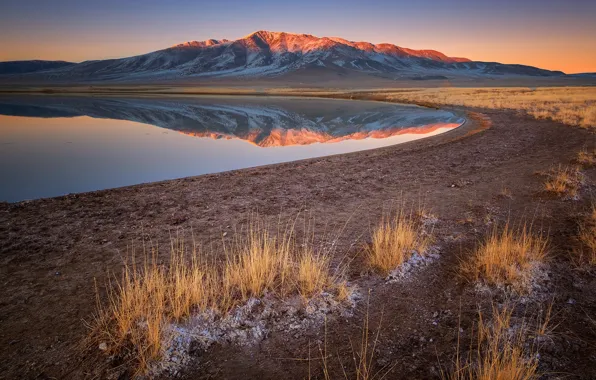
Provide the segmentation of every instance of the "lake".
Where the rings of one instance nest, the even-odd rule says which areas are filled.
[[[10,202],[63,195],[244,168],[376,148],[405,142],[442,133],[461,125],[464,119],[452,112],[405,105],[363,101],[299,98],[232,96],[184,96],[154,97],[21,95],[17,96],[0,96],[0,201]]]

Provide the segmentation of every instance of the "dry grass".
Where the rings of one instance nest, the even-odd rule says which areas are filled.
[[[134,255],[125,265],[122,278],[116,286],[109,288],[109,304],[105,307],[98,301],[98,313],[92,325],[91,341],[104,343],[108,354],[127,356],[136,363],[140,372],[144,371],[152,360],[160,357],[165,323],[173,321],[179,321],[190,314],[193,309],[203,310],[217,297],[213,271],[201,265],[198,254],[194,250],[188,259],[183,245],[173,243],[169,267],[157,263],[157,250],[153,250],[150,255],[145,255],[142,267],[136,267]]]
[[[341,272],[332,272],[330,253],[316,252],[308,242],[300,245],[295,243],[293,227],[272,235],[262,224],[256,223],[250,226],[246,235],[239,233],[230,247],[225,248],[226,260],[221,265],[205,262],[195,247],[190,251],[180,242],[172,242],[169,265],[157,263],[157,248],[144,256],[144,265],[136,266],[134,256],[125,265],[122,278],[115,287],[109,286],[108,303],[105,307],[98,299],[98,313],[91,326],[90,342],[103,345],[109,355],[116,355],[135,362],[139,373],[146,371],[151,363],[161,356],[166,324],[182,321],[193,313],[211,310],[223,315],[253,297],[259,297],[268,294],[281,298],[298,295],[308,299],[316,296],[324,290],[336,292],[338,299],[349,297],[347,285],[341,278]]]
[[[409,90],[394,92],[389,91],[385,92],[389,100],[442,105],[450,105],[496,109],[507,109],[523,111],[538,119],[550,119],[571,125],[592,128],[596,127],[596,87],[553,87],[532,89],[528,88],[438,88]]]
[[[350,340],[352,356],[352,362],[349,367],[345,366],[340,360],[341,371],[344,379],[365,380],[381,380],[386,378],[393,367],[391,366],[386,366],[379,369],[375,369],[375,353],[381,331],[382,317],[379,322],[376,333],[374,333],[374,339],[371,340],[370,321],[370,289],[366,312],[363,322],[362,330],[359,344],[355,346]],[[327,325],[325,325],[325,341],[323,347],[318,346],[322,365],[323,378],[326,380],[337,379],[338,377],[331,374],[327,344]],[[311,360],[309,356],[309,370],[308,379],[312,379],[311,368]]]
[[[367,260],[369,265],[374,269],[383,275],[387,275],[391,271],[401,265],[411,257],[416,252],[423,255],[430,242],[430,238],[424,232],[421,218],[406,214],[400,210],[394,217],[384,217],[377,227],[373,230],[372,243],[366,249]]]
[[[243,301],[253,297],[261,297],[267,292],[273,292],[283,297],[296,292],[307,298],[313,296],[334,283],[335,279],[331,272],[329,255],[325,253],[316,253],[311,244],[305,243],[300,245],[296,244],[291,230],[286,231],[272,235],[264,227],[257,224],[250,227],[246,238],[238,238],[227,253],[228,259],[224,275],[224,293],[233,295]]]
[[[504,198],[512,199],[513,197],[511,190],[507,187],[503,187],[500,192],[499,195]]]
[[[590,212],[584,217],[580,224],[578,237],[581,246],[574,251],[575,254],[573,260],[577,268],[584,269],[586,265],[592,266],[596,266],[596,205],[593,205]]]
[[[542,236],[533,235],[525,225],[521,228],[516,230],[511,228],[507,223],[501,232],[495,227],[489,237],[479,247],[470,258],[462,262],[461,269],[464,275],[476,281],[482,281],[491,285],[510,287],[519,292],[526,291],[534,269],[537,264],[543,263],[547,260],[548,240]]]
[[[587,148],[583,148],[580,152],[579,151],[575,161],[580,165],[584,167],[584,168],[588,168],[592,167],[596,165],[596,148],[591,150],[590,152]]]
[[[442,373],[442,379],[447,380],[527,380],[538,379],[541,375],[538,370],[538,364],[534,345],[527,346],[526,341],[531,332],[526,323],[516,326],[512,322],[513,308],[505,307],[501,310],[493,306],[491,322],[487,323],[480,311],[478,324],[477,347],[462,361],[459,357],[459,342],[455,367],[449,374]],[[539,325],[538,333],[542,328],[547,329],[545,321]]]
[[[544,184],[544,187],[547,192],[553,193],[560,197],[566,197],[572,199],[576,199],[583,181],[583,175],[580,170],[576,167],[563,166],[559,165],[558,168],[551,169],[547,174],[547,178]]]

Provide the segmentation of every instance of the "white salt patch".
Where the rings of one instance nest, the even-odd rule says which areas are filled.
[[[241,346],[248,346],[256,344],[265,339],[271,332],[280,331],[293,337],[297,337],[307,331],[321,326],[328,315],[336,314],[345,317],[351,316],[352,311],[361,296],[352,286],[348,299],[342,302],[336,300],[334,295],[324,292],[305,303],[299,296],[284,301],[268,295],[261,298],[251,298],[245,304],[234,309],[227,316],[222,316],[212,310],[193,315],[190,319],[183,324],[171,324],[167,326],[166,338],[161,346],[165,347],[161,360],[153,365],[150,371],[151,376],[164,375],[175,375],[201,353],[205,351],[214,344],[231,344]]]

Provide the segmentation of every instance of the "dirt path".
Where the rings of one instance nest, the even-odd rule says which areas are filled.
[[[370,305],[371,325],[376,328],[383,314],[377,365],[393,367],[391,378],[432,378],[438,376],[439,362],[448,366],[454,353],[460,312],[462,329],[468,331],[477,309],[486,302],[455,276],[458,259],[483,236],[491,222],[537,217],[547,226],[560,256],[554,261],[552,279],[556,316],[566,323],[560,325],[560,349],[551,355],[548,369],[587,379],[596,377],[595,343],[596,327],[590,326],[586,315],[596,316],[595,277],[571,270],[565,255],[575,228],[573,217],[587,206],[589,187],[580,201],[562,201],[540,194],[543,179],[535,173],[560,163],[567,164],[584,145],[594,146],[594,136],[587,131],[500,111],[483,111],[491,121],[491,128],[476,119],[444,135],[388,148],[277,165],[9,205],[0,205],[0,266],[2,286],[0,293],[0,378],[103,378],[114,372],[103,372],[105,361],[97,352],[81,352],[79,344],[86,331],[82,320],[90,318],[95,306],[93,279],[103,288],[108,271],[119,272],[127,247],[134,241],[138,248],[143,237],[166,246],[172,231],[192,229],[195,238],[207,244],[220,242],[222,232],[245,223],[254,210],[269,220],[294,217],[300,211],[313,217],[315,227],[332,232],[346,226],[336,252],[355,256],[370,234],[370,228],[392,201],[421,202],[440,219],[435,229],[441,248],[441,259],[414,275],[408,283],[379,285],[380,281],[361,274],[357,259],[352,266],[352,280],[364,287],[373,283]],[[271,336],[256,348],[215,347],[201,357],[199,363],[185,375],[190,378],[305,378],[308,373],[308,363],[294,359],[307,357],[309,340],[322,339],[323,331],[314,331],[307,337]],[[352,319],[332,322],[328,327],[329,346],[347,363],[351,356],[349,338],[359,338],[364,301]],[[505,187],[511,192],[512,198],[499,195]],[[587,171],[589,179],[596,179],[594,171]],[[340,371],[338,364],[332,364],[333,371]],[[315,362],[312,371],[320,373]]]

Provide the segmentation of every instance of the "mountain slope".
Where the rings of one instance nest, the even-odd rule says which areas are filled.
[[[31,77],[40,79],[86,81],[183,79],[189,77],[245,77],[278,76],[302,70],[317,70],[324,74],[348,75],[354,72],[393,78],[445,78],[451,76],[485,76],[508,75],[551,76],[563,75],[563,73],[545,70],[523,65],[509,65],[491,62],[475,62],[465,58],[449,57],[435,50],[413,50],[386,43],[376,44],[365,42],[356,42],[334,37],[318,37],[310,35],[279,32],[259,31],[234,41],[222,40],[192,41],[154,52],[127,58],[84,62],[47,71],[40,75],[33,73]]]
[[[0,62],[0,75],[20,74],[36,72],[55,69],[75,65],[75,63],[62,61],[29,60],[25,61],[12,61]]]

